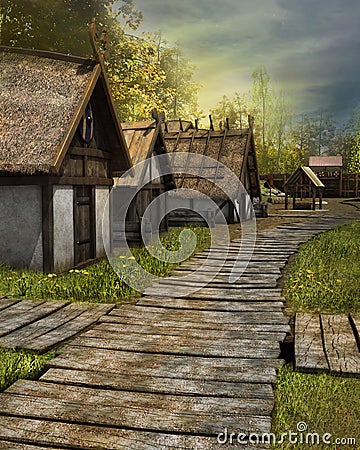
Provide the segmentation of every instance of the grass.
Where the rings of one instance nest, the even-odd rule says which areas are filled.
[[[63,274],[46,274],[22,270],[15,270],[0,264],[0,291],[1,295],[39,299],[52,299],[72,301],[103,302],[124,300],[137,295],[137,292],[121,281],[108,261],[105,259],[82,270],[72,270]],[[0,392],[20,378],[34,379],[38,377],[47,361],[54,357],[54,351],[41,355],[28,351],[12,349],[0,349]],[[161,261],[149,254],[145,248],[138,247],[132,250],[133,256],[145,269],[159,276],[165,275],[176,265],[167,262]],[[198,252],[210,246],[210,233],[208,229],[203,227],[192,227],[198,241],[194,252]],[[178,238],[182,229],[173,229],[161,239],[165,248],[171,251],[178,250],[180,246]],[[184,247],[184,252],[188,251]]]
[[[0,295],[19,298],[24,297],[31,299],[46,299],[63,300],[75,302],[115,302],[125,300],[138,295],[138,293],[119,278],[108,261],[104,259],[82,270],[74,270],[61,274],[46,274],[24,270],[15,270],[0,264]],[[165,275],[176,265],[165,261],[161,261],[150,255],[144,247],[140,247],[132,249],[133,258],[146,270],[158,276]],[[194,252],[198,252],[210,246],[210,233],[208,229],[203,227],[192,227],[197,239],[196,247]],[[182,229],[172,229],[171,231],[161,239],[165,249],[173,251],[179,249],[179,235]],[[121,262],[125,264],[126,260]]]
[[[308,427],[307,431],[303,433],[305,438],[307,433],[317,433],[322,437],[326,432],[332,435],[330,440],[333,444],[337,438],[355,438],[357,444],[330,445],[324,444],[314,446],[303,444],[290,444],[287,438],[283,444],[277,444],[273,447],[278,450],[314,448],[319,449],[336,449],[340,450],[360,448],[359,420],[360,414],[360,379],[339,377],[335,377],[326,373],[316,374],[308,374],[293,372],[290,367],[284,366],[279,370],[275,392],[276,398],[276,407],[273,424],[273,430],[278,440],[283,433],[292,432],[297,432],[297,424],[304,421]]]
[[[278,438],[284,433],[297,431],[297,423],[306,422],[309,431],[302,433],[305,440],[307,432],[322,435],[330,432],[332,444],[313,445],[304,443],[290,444],[287,438],[283,444],[276,444],[273,448],[279,450],[312,448],[345,450],[360,448],[359,422],[360,412],[360,379],[334,376],[327,373],[311,374],[294,372],[288,365],[279,369],[275,393],[276,401],[273,422],[273,431]],[[285,294],[288,306],[295,311],[330,313],[360,312],[360,222],[355,222],[319,235],[302,246],[298,255],[288,274],[285,284]],[[358,444],[347,443],[335,444],[336,438],[355,438]]]
[[[21,378],[30,379],[36,379],[38,377],[47,361],[48,361],[54,357],[54,350],[43,355],[38,355],[30,351],[10,349],[4,349],[0,348],[0,393],[17,380]]]
[[[303,245],[287,277],[285,285],[285,297],[295,311],[301,311],[331,313],[337,313],[360,312],[360,221],[349,224],[319,235]]]

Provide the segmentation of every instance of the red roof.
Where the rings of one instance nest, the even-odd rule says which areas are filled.
[[[309,166],[312,167],[342,167],[343,163],[342,160],[342,156],[310,156],[309,161]]]

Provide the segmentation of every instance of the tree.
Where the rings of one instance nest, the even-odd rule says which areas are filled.
[[[270,78],[265,67],[263,66],[258,66],[252,74],[253,85],[252,86],[252,104],[253,108],[257,113],[257,120],[260,125],[261,129],[261,133],[262,151],[263,159],[266,160],[267,156],[267,129],[268,109],[270,110],[271,97],[270,92]]]
[[[193,79],[194,68],[182,55],[179,46],[171,47],[159,38],[159,35],[150,33],[137,36],[130,34],[140,26],[142,19],[142,14],[134,8],[134,0],[119,0],[115,5],[115,0],[52,0],[50,9],[47,0],[2,0],[0,9],[1,44],[54,51],[88,57],[93,56],[88,34],[88,22],[95,16],[100,29],[106,25],[112,45],[109,57],[106,65],[113,93],[121,120],[125,121],[149,118],[150,111],[155,107],[165,112],[171,118],[181,115],[188,117],[189,113],[197,111],[197,86]]]
[[[154,108],[164,112],[168,118],[190,117],[197,112],[197,86],[193,79],[193,69],[189,62],[183,58],[178,46],[172,47],[160,39],[158,34],[147,33],[140,36],[135,36],[125,33],[119,24],[113,32],[114,39],[107,68],[114,98],[118,107],[119,115],[122,121],[134,121],[148,119],[150,115],[150,111]]]
[[[159,87],[160,91],[166,92],[171,91],[173,95],[167,98],[165,110],[169,119],[187,118],[192,119],[199,118],[198,115],[202,113],[198,108],[198,102],[197,93],[199,89],[199,84],[194,81],[194,76],[195,66],[191,64],[184,56],[178,43],[174,46],[169,46],[167,42],[161,39],[161,35],[157,33],[158,41],[158,46],[157,51],[159,64],[165,75],[163,81]]]
[[[215,123],[215,124],[219,124],[219,128],[224,127],[228,118],[230,127],[239,128],[248,126],[247,121],[248,114],[247,110],[245,97],[237,92],[236,92],[233,99],[231,99],[225,95],[210,112]]]
[[[346,162],[346,167],[345,165],[346,170],[350,173],[360,173],[360,132],[356,135],[351,137],[349,144],[349,154],[348,159]]]
[[[0,14],[1,38],[0,44],[5,45],[54,51],[81,56],[90,56],[92,52],[88,37],[88,24],[92,17],[96,17],[99,24],[112,28],[118,22],[122,22],[125,28],[136,28],[141,24],[142,14],[134,8],[134,0],[121,0],[116,12],[112,10],[115,0],[52,0],[50,8],[48,0],[1,0]]]

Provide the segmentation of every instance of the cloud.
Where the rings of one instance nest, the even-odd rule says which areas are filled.
[[[283,0],[181,0],[137,0],[136,5],[144,14],[145,19],[143,28],[151,30],[162,30],[164,38],[174,43],[179,42],[185,53],[196,65],[199,80],[204,86],[200,93],[201,106],[206,110],[225,94],[229,95],[236,91],[246,91],[249,87],[251,73],[259,65],[264,65],[276,84],[287,91],[293,98],[296,112],[316,111],[323,107],[329,108],[334,114],[345,115],[352,109],[360,91],[359,60],[360,34],[357,27],[360,22],[360,3],[356,0]]]

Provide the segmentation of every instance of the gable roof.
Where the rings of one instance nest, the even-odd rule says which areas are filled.
[[[190,128],[188,131],[181,131],[164,133],[165,142],[169,153],[176,152],[186,152],[199,154],[214,159],[216,162],[210,167],[199,167],[199,171],[197,176],[186,174],[186,169],[175,177],[177,188],[185,188],[197,190],[217,200],[224,200],[228,197],[216,185],[217,181],[224,178],[222,171],[217,163],[219,162],[234,172],[244,186],[246,182],[247,171],[251,171],[250,178],[252,196],[260,196],[260,188],[258,179],[257,166],[252,128],[251,126],[248,128],[241,129],[207,130],[198,130]]]
[[[105,74],[102,70],[101,65],[92,60],[49,52],[0,47],[0,173],[17,174],[57,174],[86,106],[99,79],[101,79],[118,139],[118,148],[121,152],[122,169],[126,170],[132,165],[126,149],[126,143],[119,124]]]
[[[121,125],[133,166],[146,161],[147,159],[157,155],[167,155],[163,134],[161,131],[161,125],[157,121],[153,120],[151,121],[147,121],[123,123]],[[148,165],[144,164],[142,171],[143,173],[134,177],[132,176],[122,177],[122,179],[118,181],[118,185],[134,185],[142,183],[143,178]],[[175,187],[173,176],[168,174],[163,177],[165,182],[171,188]]]
[[[312,167],[342,167],[343,165],[342,156],[340,155],[338,156],[310,156],[309,159],[309,166]]]
[[[145,121],[141,122],[122,123],[121,125],[125,138],[133,165],[143,161],[150,157],[152,152],[153,152],[159,131],[159,127],[155,121]]]
[[[324,188],[325,186],[324,185],[312,170],[310,167],[306,166],[300,166],[291,176],[285,183],[283,186],[288,187],[295,184],[304,173],[314,187],[320,188]]]

